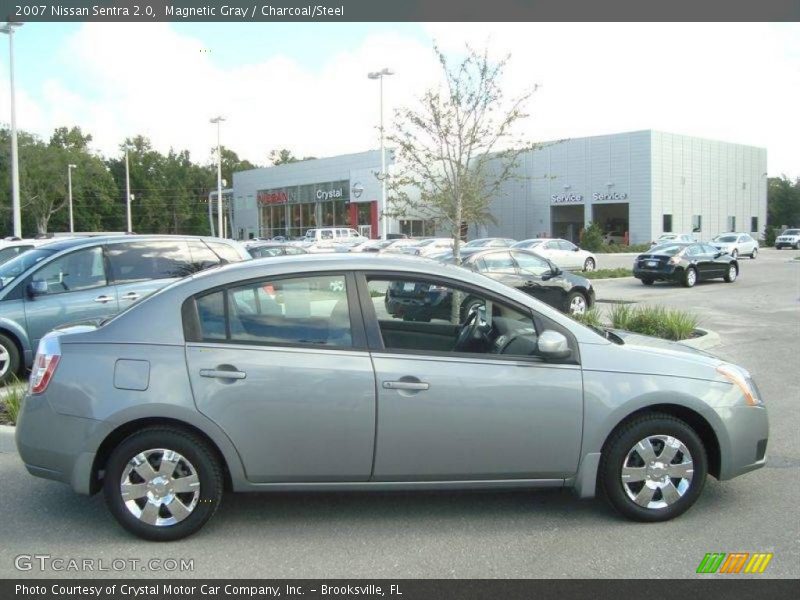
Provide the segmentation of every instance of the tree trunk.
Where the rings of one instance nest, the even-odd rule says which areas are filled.
[[[453,235],[453,249],[454,263],[461,266],[461,259],[460,250],[461,242],[460,238],[462,214],[462,199],[460,193],[456,192],[455,213],[454,223],[451,228],[451,232]],[[452,299],[451,304],[451,324],[460,324],[460,309],[462,298],[461,292],[457,290],[453,290],[451,295]]]

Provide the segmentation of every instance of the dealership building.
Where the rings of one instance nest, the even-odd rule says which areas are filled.
[[[697,239],[706,240],[726,231],[760,233],[766,223],[767,158],[764,148],[647,130],[542,143],[519,157],[519,171],[489,203],[495,223],[469,227],[469,237],[499,236],[520,239],[542,236],[563,237],[577,242],[582,230],[594,221],[606,232],[617,234],[633,243],[646,243],[667,232],[694,233]],[[241,239],[279,235],[300,236],[310,227],[335,226],[352,227],[371,237],[380,237],[381,192],[379,151],[370,151],[234,173],[232,195],[233,234]],[[388,232],[415,235],[434,235],[432,224],[409,214],[406,219],[388,219]],[[389,153],[389,175],[392,161]]]

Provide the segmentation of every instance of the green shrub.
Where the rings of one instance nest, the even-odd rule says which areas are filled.
[[[599,250],[603,245],[603,229],[596,223],[591,223],[588,228],[584,230],[580,240],[582,248],[593,252]]]
[[[593,252],[598,253],[643,253],[650,249],[650,244],[634,244],[630,245],[618,244],[601,244],[599,248]]]
[[[10,423],[15,424],[17,420],[22,404],[25,393],[25,388],[23,384],[16,375],[12,375],[11,379],[0,388],[0,400],[4,406]]]
[[[764,245],[768,247],[774,246],[775,242],[775,238],[777,237],[778,233],[775,228],[767,224],[764,231]]]
[[[593,327],[600,328],[604,326],[600,316],[599,310],[595,307],[581,314],[570,315],[573,319],[583,324]]]
[[[659,306],[641,306],[635,307],[624,304],[616,304],[611,308],[610,317],[613,328],[620,329],[636,333],[677,341],[690,338],[698,324],[698,317],[690,312],[673,309],[669,309]]]
[[[616,278],[632,276],[632,270],[628,268],[617,268],[613,269],[601,269],[594,271],[583,272],[579,275],[588,279]]]

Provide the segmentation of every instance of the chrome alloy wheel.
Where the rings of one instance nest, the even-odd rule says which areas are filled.
[[[729,268],[729,272],[728,277],[731,282],[735,280],[737,277],[738,273],[736,267],[732,264]]]
[[[653,435],[639,441],[628,453],[622,466],[621,477],[622,484],[627,496],[639,506],[650,509],[662,509],[672,505],[683,497],[690,488],[694,472],[692,457],[686,445],[675,437],[664,435]]]
[[[689,269],[686,275],[688,286],[691,287],[695,285],[697,278],[696,271],[693,269]]]
[[[0,377],[4,376],[7,372],[11,363],[11,359],[10,355],[8,351],[4,346],[0,345]]]
[[[573,315],[581,315],[586,313],[587,307],[585,298],[580,294],[578,294],[571,300],[569,308],[569,313]]]
[[[142,522],[159,527],[173,525],[186,519],[196,507],[200,497],[200,484],[196,468],[183,455],[168,449],[151,449],[139,453],[129,460],[122,474],[120,485],[120,492],[124,503],[129,512]]]

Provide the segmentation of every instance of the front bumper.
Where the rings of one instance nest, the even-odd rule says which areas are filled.
[[[44,396],[27,394],[25,398],[16,429],[16,443],[19,454],[29,473],[36,476],[69,484],[77,492],[87,494],[91,493],[91,479],[95,453],[86,449],[86,442],[96,436],[100,429],[107,427],[102,422],[90,419],[59,414],[51,406]]]
[[[739,405],[716,410],[718,417],[723,421],[725,434],[719,438],[721,455],[719,480],[726,480],[736,477],[765,466],[767,458],[766,453],[769,434],[769,427],[766,407],[743,406]]]

